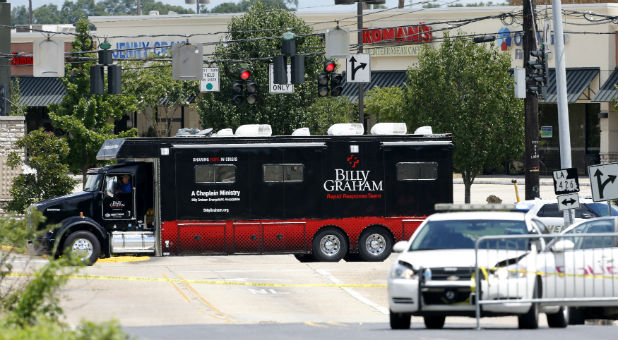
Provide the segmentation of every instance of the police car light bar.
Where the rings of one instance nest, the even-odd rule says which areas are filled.
[[[434,207],[436,211],[440,211],[444,212],[449,211],[509,211],[517,211],[516,206],[515,204],[460,204],[440,203],[436,203]],[[518,210],[519,211],[523,210]]]

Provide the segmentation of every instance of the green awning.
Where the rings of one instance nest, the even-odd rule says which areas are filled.
[[[575,103],[589,87],[594,78],[598,76],[601,68],[595,67],[584,67],[580,68],[566,68],[567,92],[567,99],[568,103]],[[539,101],[542,103],[557,103],[557,94],[555,73],[555,69],[549,69],[548,82],[547,90],[543,94],[543,98]]]
[[[593,97],[592,102],[609,102],[613,101],[616,97],[618,93],[617,92],[616,86],[618,83],[618,67],[611,74],[604,84],[601,87],[598,93]]]
[[[29,107],[45,107],[50,104],[56,104],[61,102],[67,91],[59,78],[47,77],[17,76],[16,77],[11,77],[11,80],[19,80],[19,85],[21,97],[20,104]]]
[[[380,88],[396,86],[402,87],[407,80],[406,74],[406,70],[396,71],[371,71],[371,82],[364,85],[364,93],[376,87],[380,87]],[[346,75],[343,71],[343,88],[342,95],[346,96],[353,102],[358,101],[358,87],[357,83],[346,83]]]

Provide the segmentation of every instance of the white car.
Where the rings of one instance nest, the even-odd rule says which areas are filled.
[[[409,241],[398,242],[394,247],[393,252],[401,252],[389,272],[387,280],[391,329],[405,329],[410,327],[411,316],[423,316],[426,328],[443,328],[446,316],[475,316],[475,305],[476,285],[474,277],[475,271],[475,243],[480,237],[498,235],[540,235],[544,227],[540,221],[523,212],[500,211],[470,211],[462,212],[437,213],[430,216],[419,226]],[[492,240],[486,245],[480,240],[478,254],[478,265],[483,267],[483,278],[480,282],[484,300],[517,299],[532,299],[538,294],[535,273],[507,272],[507,266],[525,257],[535,257],[544,246],[544,242],[542,238],[533,241],[528,239],[508,240]],[[518,315],[519,328],[537,328],[539,309],[548,314],[551,327],[566,327],[565,316],[560,306],[544,307],[538,304],[515,302],[482,305],[482,316]]]
[[[557,237],[549,243],[545,251],[538,255],[533,263],[533,259],[523,259],[518,265],[527,266],[528,270],[535,270],[542,275],[543,299],[564,299],[560,304],[574,307],[569,309],[570,323],[583,323],[583,319],[618,319],[618,235],[618,217],[603,217],[583,221],[568,228],[562,233],[566,237]],[[582,234],[614,234],[605,236],[586,236]]]
[[[536,217],[547,226],[548,232],[557,233],[561,232],[564,228],[564,222],[563,211],[558,209],[558,203],[556,199],[550,200],[542,200],[538,199],[523,201],[517,204],[517,209],[522,210],[527,210],[529,214]],[[575,209],[575,223],[588,219],[598,217],[609,216],[608,204],[601,202],[595,202],[589,198],[580,198],[580,207]],[[618,216],[618,207],[612,204],[612,216]]]

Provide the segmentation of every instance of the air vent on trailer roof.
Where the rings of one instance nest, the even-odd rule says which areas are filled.
[[[212,135],[212,137],[224,137],[233,136],[233,130],[230,128],[226,128],[219,130],[219,131]]]
[[[362,124],[358,123],[338,123],[333,125],[328,129],[327,134],[333,136],[359,135],[364,135],[364,128]]]
[[[407,132],[407,128],[405,123],[376,123],[371,129],[371,135],[405,135]]]
[[[416,135],[428,135],[433,134],[431,126],[422,126],[418,128],[417,128],[414,133]]]
[[[310,136],[310,132],[309,128],[303,127],[305,128],[299,128],[293,131],[292,135],[295,136]]]
[[[249,124],[245,125],[242,125],[238,127],[234,135],[238,137],[267,137],[272,135],[272,130],[270,125],[266,124]]]

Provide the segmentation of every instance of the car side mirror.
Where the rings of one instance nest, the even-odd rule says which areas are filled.
[[[575,245],[573,241],[564,239],[565,240],[560,240],[554,243],[551,247],[552,252],[561,253],[568,250],[573,250]]]
[[[398,241],[393,247],[392,253],[401,253],[405,251],[406,251],[407,245],[408,245],[408,241]]]
[[[593,217],[591,214],[587,213],[582,213],[581,216],[582,219],[589,219]]]

